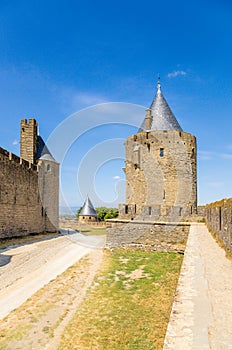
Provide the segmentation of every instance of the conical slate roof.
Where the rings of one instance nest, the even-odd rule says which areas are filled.
[[[82,216],[93,216],[97,217],[97,214],[95,209],[91,201],[88,196],[87,197],[81,211],[79,215]]]
[[[54,161],[52,162],[56,162],[56,161],[53,157],[51,153],[45,143],[41,136],[38,136],[37,141],[37,150],[36,159]]]
[[[182,131],[182,129],[170,108],[168,104],[161,91],[160,79],[159,81],[158,79],[157,92],[152,103],[150,107],[152,120],[151,121],[151,126],[150,130],[177,130]],[[144,120],[139,131],[146,131],[145,124],[145,120]]]

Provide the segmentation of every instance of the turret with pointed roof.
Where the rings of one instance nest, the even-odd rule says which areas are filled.
[[[54,231],[59,225],[58,219],[59,213],[59,163],[55,160],[41,136],[39,136],[38,129],[38,122],[33,118],[29,118],[29,120],[25,119],[21,119],[20,140],[20,157],[37,166],[38,172],[38,182],[40,198],[43,207],[41,213],[44,224],[44,231]]]
[[[180,221],[183,216],[188,217],[197,212],[197,189],[196,146],[196,140],[195,136],[183,131],[168,104],[161,91],[160,79],[158,79],[157,91],[150,107],[146,109],[146,115],[141,127],[136,134],[128,137],[125,143],[126,147],[126,158],[124,171],[126,175],[126,203],[119,206],[119,216],[121,219],[158,220]]]
[[[81,211],[79,215],[79,221],[84,222],[90,222],[97,221],[97,213],[90,199],[87,194],[87,196]]]

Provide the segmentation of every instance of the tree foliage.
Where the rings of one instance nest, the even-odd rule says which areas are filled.
[[[96,210],[98,216],[98,220],[101,221],[106,221],[104,220],[114,218],[118,217],[118,209],[116,208],[99,207],[97,207]]]
[[[77,210],[76,217],[79,218],[80,213],[82,209],[82,206]]]

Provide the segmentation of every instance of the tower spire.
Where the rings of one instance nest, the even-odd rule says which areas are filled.
[[[160,93],[161,91],[161,85],[160,80],[160,76],[158,73],[158,77],[157,88],[157,92]]]

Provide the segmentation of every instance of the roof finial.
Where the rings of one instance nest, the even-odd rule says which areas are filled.
[[[156,92],[161,92],[161,87],[160,80],[160,76],[158,73],[158,80],[157,87],[158,91]]]

